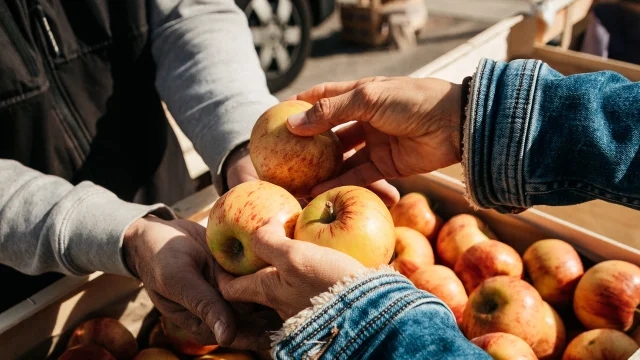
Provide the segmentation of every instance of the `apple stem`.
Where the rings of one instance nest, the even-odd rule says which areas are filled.
[[[325,214],[326,214],[325,218],[329,218],[331,222],[335,220],[335,216],[334,212],[333,203],[330,201],[326,201],[325,206]]]

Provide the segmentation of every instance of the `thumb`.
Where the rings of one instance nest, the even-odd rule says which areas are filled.
[[[321,99],[311,108],[305,112],[291,115],[288,117],[287,128],[294,134],[301,136],[311,136],[320,134],[338,125],[354,120],[367,121],[363,118],[363,102],[353,101],[360,89],[356,89],[335,97]]]
[[[273,308],[276,304],[273,303],[274,296],[266,292],[273,292],[278,293],[277,285],[279,281],[279,276],[277,270],[273,267],[268,267],[262,269],[255,273],[235,278],[227,278],[219,279],[218,283],[222,294],[225,299],[230,302],[241,302],[261,304]]]

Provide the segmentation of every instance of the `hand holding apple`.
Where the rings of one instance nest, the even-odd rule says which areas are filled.
[[[523,340],[512,334],[500,332],[491,333],[472,339],[471,342],[485,351],[495,360],[539,360],[529,345]]]
[[[219,347],[218,345],[202,345],[192,336],[181,328],[167,319],[164,315],[161,319],[161,326],[167,338],[175,350],[187,355],[201,355],[209,353]]]
[[[622,360],[629,359],[639,348],[638,344],[628,336],[622,332],[611,329],[596,329],[582,333],[570,342],[565,351],[562,360]]]
[[[420,193],[410,193],[401,197],[399,201],[390,208],[390,212],[396,227],[406,227],[411,228],[419,232],[435,244],[436,239],[443,222],[441,218],[433,212],[426,196]]]
[[[395,248],[396,256],[391,265],[403,275],[409,277],[418,270],[423,267],[430,265],[434,265],[434,256],[433,251],[429,242],[426,237],[417,231],[407,227],[395,227],[395,233],[396,237]]]
[[[432,265],[421,268],[411,276],[410,281],[419,289],[429,292],[442,300],[452,311],[456,319],[457,324],[461,326],[462,317],[468,298],[463,285],[452,270],[446,267],[439,265]]]
[[[460,256],[454,267],[455,272],[464,285],[466,290],[469,294],[481,283],[488,278],[501,275],[513,276],[521,279],[523,275],[523,265],[522,260],[519,255],[513,248],[506,244],[495,240],[488,240],[479,242],[468,249]]]
[[[459,257],[468,249],[472,246],[480,242],[495,238],[495,236],[486,224],[476,216],[467,214],[461,214],[453,217],[444,224],[438,235],[436,249],[439,256],[445,266],[453,268]]]

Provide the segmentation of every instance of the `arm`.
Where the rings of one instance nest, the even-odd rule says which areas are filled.
[[[184,0],[156,0],[151,2],[151,22],[152,50],[157,66],[157,89],[180,127],[193,143],[195,148],[215,175],[220,175],[226,158],[234,148],[248,141],[253,124],[266,109],[277,103],[277,99],[270,94],[254,48],[246,17],[235,4],[233,0],[212,0],[206,1]],[[220,176],[215,182],[221,190]]]

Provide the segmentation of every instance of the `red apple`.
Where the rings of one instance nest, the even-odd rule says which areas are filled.
[[[393,205],[390,210],[395,226],[400,227],[409,227],[419,232],[426,237],[432,242],[435,242],[438,233],[443,223],[442,219],[432,211],[428,200],[424,194],[414,192],[402,196],[398,203]]]
[[[286,127],[288,116],[308,110],[312,105],[303,101],[294,100],[283,102],[274,106],[261,115],[253,127],[250,139],[250,156],[259,178],[285,188],[295,196],[300,198],[309,196],[312,188],[336,175],[339,171],[342,164],[343,156],[342,146],[336,135],[330,130],[318,135],[310,137],[305,137],[294,135]]]
[[[484,222],[475,216],[467,214],[461,214],[453,217],[444,224],[438,235],[436,249],[438,255],[442,261],[443,265],[453,268],[459,257],[468,249],[479,242],[489,240],[490,238],[495,239],[495,236]]]
[[[433,251],[429,242],[426,237],[417,231],[407,227],[395,227],[395,234],[396,238],[395,247],[396,257],[391,265],[403,275],[409,277],[420,268],[429,265],[434,265],[434,256]]]
[[[94,344],[84,344],[75,346],[68,349],[57,359],[60,360],[85,360],[89,359],[94,360],[116,360],[116,358],[106,350],[103,348]]]
[[[487,241],[482,241],[472,246],[461,255],[455,265],[455,272],[464,285],[467,293],[471,293],[480,283],[486,279],[494,276],[503,275],[513,276],[518,278],[522,278],[523,272],[523,264],[519,254],[511,246],[495,240],[489,240]]]
[[[148,345],[151,348],[170,348],[171,345],[161,326],[160,320],[158,321],[149,334]]]
[[[624,261],[614,260],[609,260],[597,264],[585,272],[577,286],[574,297],[574,312],[583,325],[589,329],[602,328],[611,328],[626,331],[632,326],[635,312],[640,303],[640,267]]]
[[[630,358],[639,348],[638,344],[628,336],[622,332],[611,329],[596,329],[582,333],[570,342],[565,351],[562,360],[625,360]]]
[[[116,319],[106,318],[96,318],[85,322],[75,328],[68,342],[67,347],[71,348],[78,345],[95,344],[103,348],[113,355],[116,359],[130,359],[138,350],[136,339],[130,331]]]
[[[180,360],[177,356],[171,352],[165,349],[159,348],[148,348],[139,352],[132,360]]]
[[[194,360],[254,360],[255,358],[251,353],[242,351],[233,351],[229,350],[222,352],[217,352],[199,357]]]
[[[163,330],[174,349],[186,355],[201,355],[208,354],[220,346],[217,345],[202,345],[189,334],[181,328],[164,317],[161,317],[161,322]]]
[[[541,295],[544,300],[559,308],[563,308],[572,304],[573,295],[578,282],[584,273],[583,264],[578,254],[571,245],[561,240],[551,239],[537,241],[531,245],[525,252],[523,256],[524,265],[535,287]]]
[[[463,285],[452,270],[440,265],[432,265],[421,268],[411,276],[410,281],[419,289],[429,292],[442,300],[452,311],[460,327],[463,312],[467,303],[468,298]]]
[[[252,236],[257,229],[264,225],[269,218],[276,217],[284,224],[285,231],[288,237],[292,237],[297,218],[301,211],[300,205],[294,197],[282,188],[264,181],[251,181],[236,186],[217,200],[210,212],[208,225],[206,230],[208,245],[217,262],[227,271],[236,275],[244,275],[252,273],[267,266],[266,262],[256,256],[252,250],[251,241]]]
[[[313,199],[304,209],[298,219],[295,229],[294,238],[300,240],[335,249],[351,256],[367,267],[376,267],[384,264],[388,264],[393,254],[395,243],[395,235],[393,222],[388,210],[380,198],[368,189],[354,186],[344,186],[327,191]]]
[[[545,309],[543,300],[533,286],[518,278],[509,276],[498,276],[487,279],[482,283],[470,294],[468,302],[464,310],[462,325],[462,331],[469,339],[495,332],[507,332],[519,337],[532,347],[537,343],[540,338],[545,326],[542,315]]]
[[[495,360],[536,360],[538,359],[529,345],[523,340],[512,334],[500,332],[491,333],[472,339],[471,342],[485,351]]]
[[[564,324],[562,320],[558,314],[548,303],[544,302],[544,309],[543,320],[545,324],[542,331],[541,336],[537,343],[533,347],[533,349],[538,358],[542,360],[551,360],[560,359],[566,346],[566,332]]]

